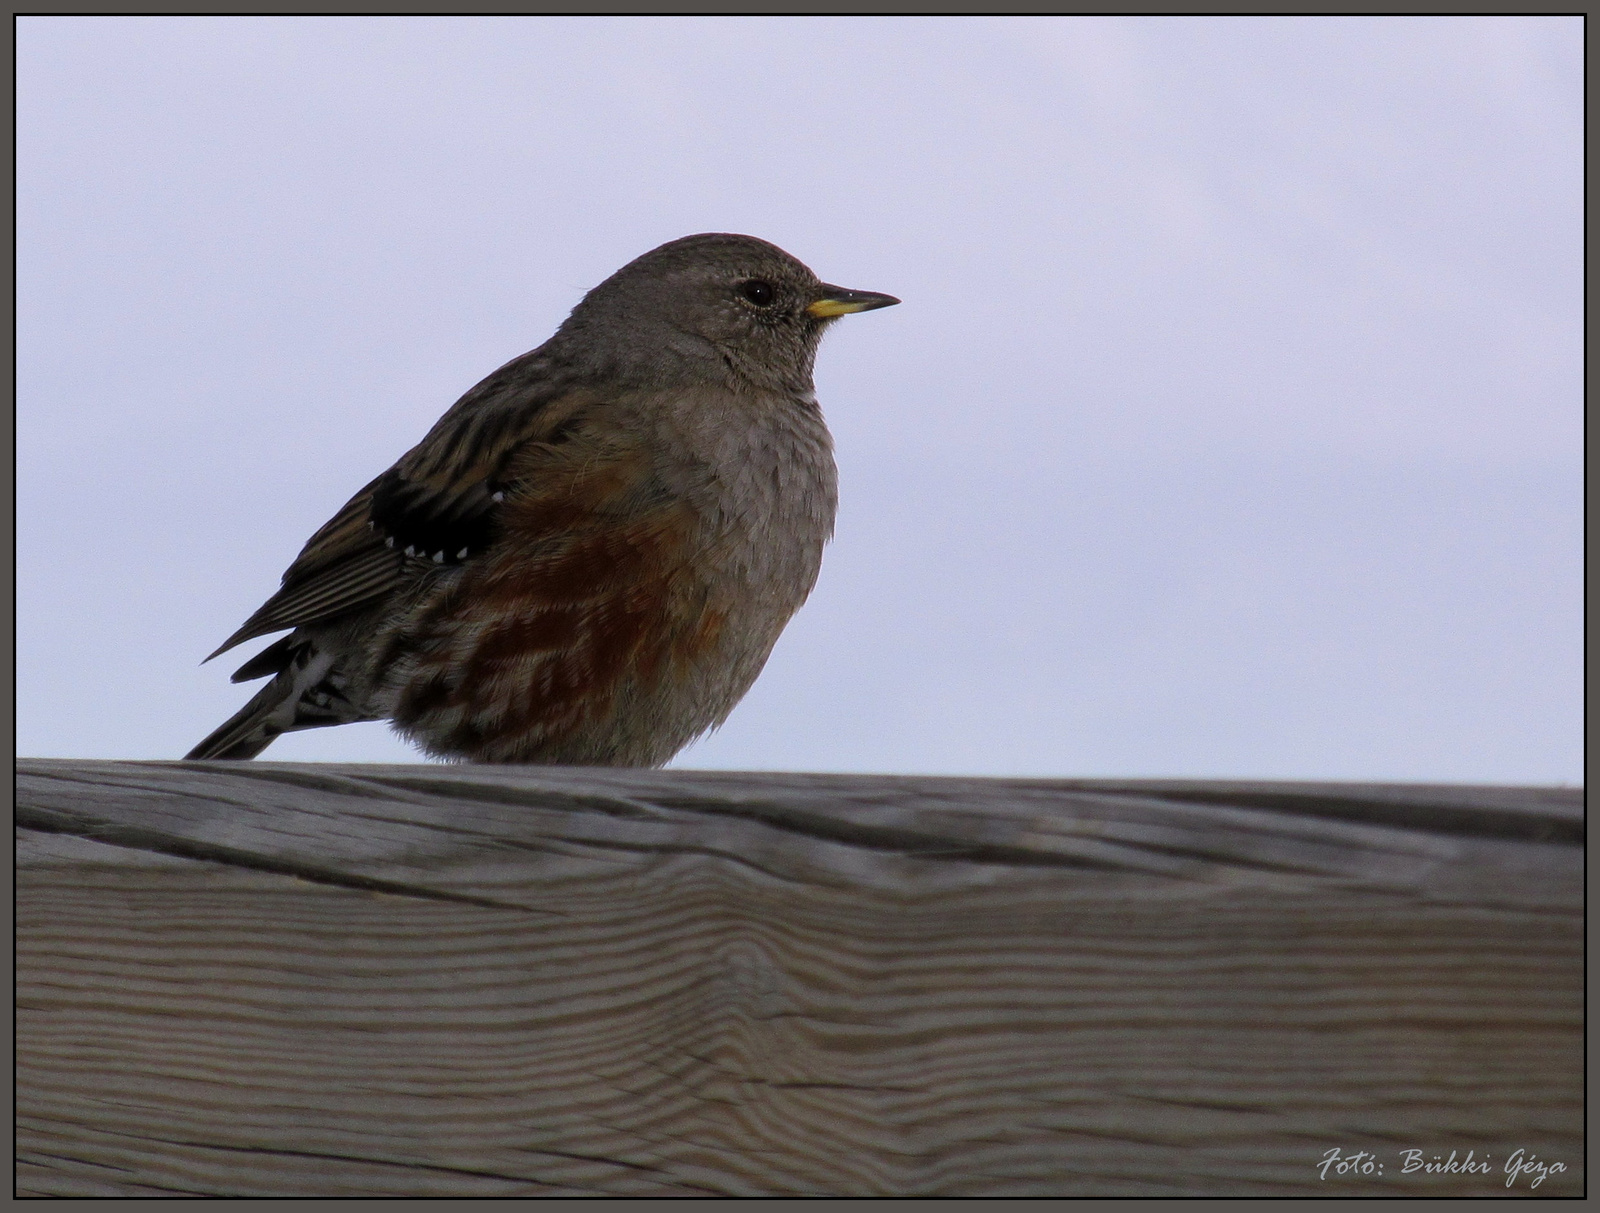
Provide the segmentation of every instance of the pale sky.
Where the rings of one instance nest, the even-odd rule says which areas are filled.
[[[197,664],[261,602],[309,534],[485,373],[545,340],[584,291],[651,246],[695,231],[743,231],[781,244],[830,282],[899,295],[903,306],[841,321],[823,344],[816,377],[841,464],[842,513],[816,591],[725,728],[681,755],[676,766],[1063,776],[1213,776],[1498,782],[1581,781],[1582,29],[1581,18],[24,18],[18,24],[18,735],[22,755],[175,759],[246,700],[227,677],[261,643]],[[289,735],[265,759],[419,761],[380,724]]]

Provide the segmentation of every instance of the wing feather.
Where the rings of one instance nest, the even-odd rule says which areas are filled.
[[[595,395],[556,384],[534,353],[505,366],[462,398],[409,453],[355,496],[310,539],[284,575],[280,589],[206,660],[257,636],[330,618],[393,592],[407,577],[407,549],[436,563],[458,564],[487,547],[494,539],[500,503],[513,486],[502,480],[515,453],[530,442],[559,442],[586,409],[600,401]]]

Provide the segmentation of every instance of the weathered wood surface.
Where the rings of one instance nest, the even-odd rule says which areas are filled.
[[[421,1196],[800,1194],[893,1195],[1573,1195],[1582,1191],[1581,793],[1576,790],[1191,782],[1043,781],[423,766],[28,761],[19,764],[19,1191],[27,1194]],[[1491,1175],[1402,1174],[1405,1149],[1493,1161]],[[1317,1163],[1329,1149],[1373,1154],[1383,1173],[1318,1176]],[[1503,1161],[1517,1149],[1567,1170],[1507,1185]]]

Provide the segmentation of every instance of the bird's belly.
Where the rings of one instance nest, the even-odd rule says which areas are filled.
[[[826,529],[785,519],[776,528],[760,517],[716,523],[681,501],[669,501],[626,518],[589,515],[587,524],[565,526],[557,538],[516,542],[517,531],[454,584],[422,598],[394,628],[383,691],[384,711],[403,732],[436,756],[476,761],[652,766],[666,761],[690,740],[723,720],[757,677],[776,639],[815,581]]]

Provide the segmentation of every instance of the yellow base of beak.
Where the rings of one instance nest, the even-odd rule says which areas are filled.
[[[870,305],[858,302],[827,299],[823,299],[810,304],[805,310],[811,316],[818,319],[831,318],[865,310]]]

